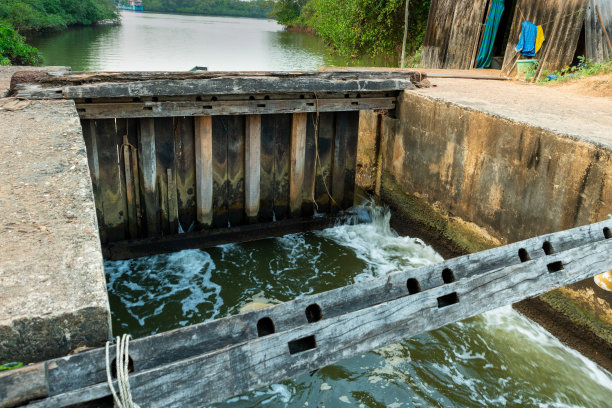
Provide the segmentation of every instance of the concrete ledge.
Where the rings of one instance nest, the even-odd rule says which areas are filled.
[[[25,101],[26,106],[14,111],[0,111],[0,255],[0,362],[11,361],[33,362],[60,356],[79,346],[100,346],[110,337],[110,314],[93,197],[86,152],[78,117],[73,101]]]

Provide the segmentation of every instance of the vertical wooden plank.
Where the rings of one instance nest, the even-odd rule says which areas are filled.
[[[157,182],[159,186],[160,212],[162,231],[166,234],[176,233],[176,230],[172,231],[169,223],[168,194],[167,169],[174,169],[174,129],[173,118],[163,117],[165,118],[154,118],[157,170]]]
[[[348,112],[339,112],[338,115],[343,119],[339,121],[345,123],[344,128],[347,140],[346,149],[346,161],[344,175],[344,194],[342,203],[341,204],[343,210],[353,206],[354,199],[355,183],[358,140],[359,126],[359,111]]]
[[[197,219],[196,190],[196,166],[195,159],[196,151],[194,133],[194,117],[176,117],[174,124],[175,175],[175,178],[177,191],[178,223],[183,231],[188,231]]]
[[[290,170],[290,181],[289,185],[290,195],[290,213],[293,218],[301,215],[302,199],[304,183],[304,173],[305,157],[306,139],[307,113],[294,113],[292,119],[291,131]]]
[[[318,131],[317,145],[319,158],[317,166],[315,189],[315,193],[317,205],[317,212],[322,213],[327,213],[330,211],[331,199],[330,201],[331,187],[332,159],[334,134],[335,132],[334,113],[330,112],[320,113]]]
[[[241,115],[227,116],[227,123],[228,131],[227,136],[228,140],[227,157],[227,171],[228,177],[227,185],[228,207],[228,217],[230,226],[238,226],[244,224],[245,216],[244,206],[245,202],[245,116]]]
[[[103,227],[104,223],[100,184],[100,173],[97,143],[97,133],[95,130],[95,125],[94,120],[81,120],[81,124],[86,148],[93,191],[99,230],[101,242],[106,243],[107,241],[105,229]]]
[[[104,216],[104,226],[108,242],[120,241],[126,238],[126,219],[125,200],[123,192],[123,182],[121,176],[121,171],[119,150],[121,145],[118,141],[115,119],[103,119],[95,121],[95,128],[100,170],[100,183],[102,195],[102,204]]]
[[[289,209],[289,189],[290,167],[291,131],[292,119],[292,115],[288,114],[279,114],[276,119],[275,136],[274,159],[274,215],[276,220],[281,220],[287,218]]]
[[[195,166],[196,188],[197,221],[200,227],[209,227],[212,225],[213,213],[213,182],[212,137],[212,120],[211,116],[199,116],[194,118],[195,138]]]
[[[123,137],[123,142],[122,149],[124,169],[125,179],[125,184],[127,208],[129,238],[137,238],[138,234],[137,219],[135,202],[134,197],[134,186],[131,161],[131,151],[128,140],[127,133]]]
[[[333,198],[332,205],[332,212],[336,212],[342,209],[342,204],[344,201],[344,193],[346,158],[346,154],[349,130],[347,117],[341,112],[337,112],[335,119],[335,134],[333,148],[332,180],[331,193]]]
[[[139,124],[138,160],[142,201],[144,205],[143,211],[146,215],[146,231],[148,237],[159,235],[161,232],[159,214],[159,202],[157,196],[157,168],[154,118],[141,118]]]
[[[315,133],[316,113],[309,113],[307,116],[304,171],[304,177],[302,195],[302,206],[301,210],[302,216],[312,216],[314,212],[316,161],[316,148]]]
[[[269,115],[261,115],[261,133],[260,170],[260,202],[258,215],[260,222],[269,222],[273,220],[274,188],[274,151],[276,127],[276,118],[278,115],[267,114]]]
[[[213,185],[213,219],[212,225],[216,228],[227,228],[229,220],[228,216],[227,175],[227,159],[228,137],[228,116],[212,116],[212,163]]]
[[[177,191],[174,173],[172,169],[168,167],[167,171],[168,193],[168,221],[170,228],[170,234],[178,234],[178,226],[177,222],[178,218],[178,204]]]
[[[252,223],[256,222],[258,217],[260,200],[261,148],[261,115],[247,115],[245,125],[245,211],[248,223]]]

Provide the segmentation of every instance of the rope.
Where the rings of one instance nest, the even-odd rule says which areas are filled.
[[[118,396],[115,390],[111,374],[111,368],[109,348],[110,342],[106,341],[106,366],[107,382],[111,391],[116,408],[141,408],[132,399],[128,375],[129,353],[129,340],[131,336],[125,333],[122,337],[117,337],[116,350],[116,363],[117,383],[119,394]]]
[[[332,204],[337,205],[337,203],[332,196],[326,183],[319,155],[318,141],[319,135],[319,121],[320,117],[318,97],[316,91],[314,94],[315,98],[316,108],[316,115],[313,121],[314,130],[315,138],[315,174],[313,178],[312,189],[311,191],[312,195],[312,200],[318,212],[319,208],[315,198],[316,172],[317,162],[321,173],[323,184]]]

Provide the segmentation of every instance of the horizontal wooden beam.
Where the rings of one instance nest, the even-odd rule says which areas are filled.
[[[318,100],[306,99],[282,100],[205,101],[157,102],[109,103],[81,103],[76,105],[79,116],[83,119],[118,118],[163,117],[186,116],[262,114],[283,113],[348,111],[369,110],[390,110],[395,109],[396,97],[380,98],[365,98],[322,99]]]
[[[304,310],[309,306],[316,303],[321,309],[323,321],[331,322],[340,317],[408,296],[417,300],[424,298],[409,293],[417,291],[428,293],[432,290],[453,293],[453,281],[462,282],[459,308],[469,307],[472,300],[464,296],[472,283],[476,286],[492,272],[503,270],[503,276],[498,281],[522,286],[518,293],[500,291],[487,295],[492,307],[502,299],[509,302],[532,296],[529,291],[547,290],[569,282],[556,280],[565,273],[571,281],[594,275],[612,268],[609,256],[612,239],[606,239],[612,226],[612,219],[603,222],[526,240],[509,245],[449,260],[445,262],[416,269],[402,271],[367,281],[243,314],[215,320],[136,340],[130,345],[130,354],[134,362],[134,373],[152,370],[179,360],[191,359],[200,355],[258,339],[257,322],[265,317],[272,320],[277,333],[291,332],[310,324]],[[99,349],[48,361],[45,366],[47,396],[64,394],[105,381],[104,349]],[[13,373],[0,373],[0,398],[12,392],[6,388]],[[530,270],[536,274],[536,280],[543,278],[541,287],[533,286],[521,274]],[[583,261],[586,275],[576,276],[572,268]],[[602,253],[608,264],[592,264],[591,258],[600,259]],[[418,327],[428,322],[411,322]],[[574,251],[576,258],[567,255],[568,251]],[[467,316],[455,316],[456,320]],[[403,336],[393,339],[398,342]],[[317,339],[321,339],[321,335],[316,333]],[[523,292],[523,285],[529,290]]]
[[[163,253],[170,253],[186,249],[205,248],[231,243],[246,242],[263,239],[269,237],[282,236],[288,234],[328,228],[338,222],[339,217],[329,217],[316,218],[297,218],[266,223],[249,224],[228,228],[220,228],[167,236],[160,236],[136,240],[112,242],[102,246],[102,251],[105,259],[112,260],[123,260]]]
[[[222,77],[203,79],[195,79],[173,80],[161,79],[131,82],[112,82],[90,83],[79,85],[53,86],[49,87],[38,84],[17,84],[12,92],[12,96],[28,99],[65,99],[139,97],[152,96],[160,97],[171,96],[207,95],[281,93],[305,93],[312,92],[323,93],[328,92],[337,93],[360,92],[358,93],[389,91],[401,91],[415,88],[409,78],[360,79],[357,75],[354,79],[332,79],[306,76],[290,77],[248,76],[239,77]]]
[[[320,307],[322,318],[288,330],[263,336],[254,340],[232,345],[199,355],[130,374],[130,382],[134,399],[138,404],[149,407],[178,406],[202,406],[223,400],[333,363],[469,317],[540,294],[546,291],[582,280],[612,268],[612,239],[598,241],[507,267],[503,267],[418,292],[408,293],[401,297],[334,317],[327,317],[325,304],[315,303]],[[108,396],[110,392],[106,382],[78,389],[35,402],[31,406],[67,406]],[[398,282],[403,290],[408,292],[405,282]],[[396,285],[388,283],[389,289]]]

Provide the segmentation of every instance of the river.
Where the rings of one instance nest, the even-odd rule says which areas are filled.
[[[121,11],[122,24],[75,28],[55,33],[48,33],[27,39],[41,52],[46,65],[66,65],[77,71],[103,70],[108,71],[170,70],[175,71],[188,70],[196,66],[204,66],[211,70],[314,70],[323,65],[344,66],[348,65],[377,66],[391,63],[383,58],[344,58],[334,55],[321,39],[312,35],[285,31],[274,20],[243,18],[197,16],[169,14],[141,13]]]
[[[507,306],[326,367],[311,375],[307,374],[221,403],[215,407],[392,407],[611,407],[612,375],[565,346],[543,329]],[[105,263],[115,336],[126,332],[139,337],[238,313],[254,305],[284,301],[397,271],[441,261],[441,257],[421,240],[398,236],[389,228],[389,213],[368,203],[374,215],[371,224],[337,226],[324,231],[290,235],[251,243],[226,245],[204,251],[192,250],[125,261]],[[71,29],[65,32],[46,34],[33,40],[49,65],[69,65],[75,70],[186,70],[198,65],[214,70],[312,70],[322,65],[381,65],[384,61],[343,59],[332,55],[321,40],[310,35],[286,32],[271,20],[122,12],[123,24]]]

